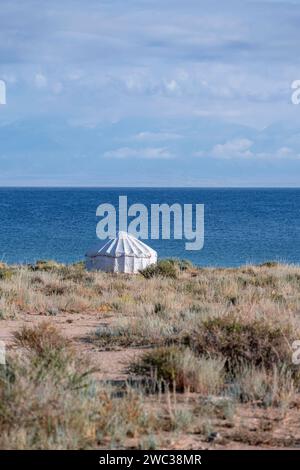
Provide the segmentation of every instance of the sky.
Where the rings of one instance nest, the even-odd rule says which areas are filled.
[[[0,78],[6,86],[6,104],[0,105],[0,186],[195,186],[199,187],[300,186],[300,105],[292,103],[292,83],[300,78],[300,1],[256,0],[88,0],[0,0]]]

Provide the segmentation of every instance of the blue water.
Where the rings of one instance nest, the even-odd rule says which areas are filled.
[[[53,259],[67,263],[82,260],[87,249],[97,243],[96,232],[96,225],[99,220],[96,216],[96,207],[102,203],[111,203],[117,206],[119,195],[127,195],[129,204],[138,202],[150,207],[150,203],[176,203],[205,204],[205,245],[201,251],[185,251],[185,240],[161,240],[147,241],[151,246],[157,250],[160,257],[176,257],[188,259],[199,265],[236,266],[247,263],[260,263],[270,260],[275,260],[300,264],[300,189],[135,189],[58,189],[0,188],[0,260],[10,263],[33,262],[38,259]]]

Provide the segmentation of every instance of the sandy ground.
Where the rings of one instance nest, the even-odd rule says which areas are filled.
[[[91,358],[93,363],[99,370],[97,377],[102,380],[126,380],[128,376],[126,369],[131,361],[137,357],[144,350],[130,348],[126,349],[110,351],[103,351],[96,348],[86,340],[87,336],[96,331],[101,326],[110,324],[112,320],[109,317],[104,319],[102,315],[81,315],[77,315],[72,319],[69,314],[63,314],[53,317],[46,317],[42,315],[37,315],[23,314],[19,320],[6,320],[0,322],[0,341],[4,341],[8,349],[13,348],[14,344],[13,333],[24,325],[31,326],[45,320],[53,322],[65,336],[70,338],[74,343],[77,350],[81,350],[83,354],[88,354]]]
[[[217,433],[216,439],[209,443],[204,442],[200,435],[187,433],[176,436],[166,436],[167,448],[172,449],[280,449],[300,449],[300,399],[299,406],[288,411],[283,418],[281,411],[276,409],[259,409],[251,405],[238,405],[234,419],[235,425],[230,427],[226,421],[220,420],[213,425]],[[97,375],[98,380],[125,381],[128,377],[127,368],[130,362],[137,357],[144,350],[129,348],[105,351],[100,350],[87,341],[86,337],[102,325],[108,325],[114,321],[112,317],[100,315],[77,315],[63,314],[53,317],[47,317],[43,315],[36,315],[25,314],[16,320],[1,320],[0,325],[0,340],[5,342],[8,349],[15,347],[13,333],[22,326],[37,324],[46,319],[56,324],[61,332],[72,340],[77,350],[90,356],[95,367],[100,369]],[[150,400],[154,408],[161,406],[154,396]],[[178,396],[178,402],[187,403],[187,397],[183,394]],[[199,400],[199,397],[189,396],[188,400],[190,404],[195,400]]]

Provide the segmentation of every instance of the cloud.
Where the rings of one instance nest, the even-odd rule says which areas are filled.
[[[175,93],[179,93],[180,91],[180,87],[176,80],[172,79],[169,81],[165,81],[164,84],[167,91],[168,92],[172,94]]]
[[[175,157],[168,149],[164,148],[151,147],[145,148],[136,149],[136,148],[123,147],[115,150],[108,151],[104,153],[104,157],[107,158],[125,159],[129,158],[150,159],[169,159]]]
[[[2,0],[0,16],[0,78],[14,72],[20,93],[26,93],[31,104],[31,112],[39,113],[44,104],[30,94],[24,83],[32,80],[32,69],[44,71],[35,75],[35,88],[31,92],[36,94],[36,87],[48,99],[64,90],[64,102],[57,100],[55,112],[66,114],[68,119],[78,119],[82,113],[93,114],[97,106],[98,119],[110,119],[111,115],[125,117],[149,115],[156,118],[162,114],[183,119],[187,116],[210,116],[218,118],[233,118],[235,122],[262,126],[270,124],[276,114],[282,116],[289,113],[290,84],[299,71],[297,45],[300,39],[300,33],[297,26],[300,14],[298,10],[282,3],[267,2],[253,3],[228,0],[225,12],[219,9],[221,0],[185,1],[184,6],[180,0],[144,1],[136,9],[136,0],[129,0],[125,3],[90,0],[88,9],[83,0],[61,2],[54,0],[51,4],[51,12],[38,8],[35,0],[13,4],[7,0]],[[255,38],[252,26],[255,21]],[[258,107],[263,104],[263,112]]]
[[[244,160],[248,159],[271,160],[276,160],[287,159],[296,160],[300,159],[300,153],[288,147],[281,147],[272,151],[253,151],[254,142],[245,138],[240,138],[225,142],[224,144],[220,144],[214,145],[210,151],[203,151],[195,152],[193,156],[204,157],[211,157],[219,159],[240,159]]]
[[[34,82],[36,87],[41,89],[46,87],[47,85],[47,80],[46,76],[40,73],[37,73],[34,78]]]
[[[182,139],[183,135],[173,132],[159,132],[143,131],[133,136],[133,140],[138,141],[153,141],[157,142],[164,141],[168,141]]]
[[[300,153],[295,151],[294,149],[287,147],[280,147],[280,148],[276,150],[273,152],[257,152],[254,156],[254,157],[259,159],[276,160],[300,160]]]
[[[253,157],[253,152],[250,150],[253,145],[253,141],[245,138],[240,138],[238,139],[234,139],[221,144],[217,144],[213,146],[213,148],[209,151],[200,151],[194,152],[194,156],[199,157],[208,157],[206,156],[223,159],[242,158],[244,159]]]
[[[218,144],[214,146],[211,152],[211,156],[218,158],[249,158],[253,156],[253,154],[250,149],[253,145],[252,141],[248,139],[234,139],[236,140],[229,141],[223,144]]]
[[[298,53],[300,10],[295,3],[279,1],[244,1],[228,0],[224,10],[221,0],[167,0],[89,1],[79,0],[51,1],[51,10],[40,8],[38,0],[17,1],[1,0],[0,19],[0,78],[7,82],[7,105],[0,108],[0,130],[5,123],[16,123],[10,130],[6,128],[1,139],[1,148],[7,157],[6,167],[13,177],[24,160],[25,148],[29,156],[24,168],[33,174],[39,170],[46,180],[50,169],[65,165],[67,172],[73,173],[75,157],[79,176],[83,171],[95,175],[101,166],[101,174],[113,172],[116,157],[124,160],[124,179],[136,178],[126,159],[153,160],[154,181],[168,181],[170,174],[168,159],[173,158],[172,167],[183,185],[188,170],[193,178],[200,174],[210,180],[219,169],[220,177],[236,170],[235,178],[269,178],[269,171],[273,171],[274,178],[296,178],[300,151],[299,122],[300,108],[291,104],[291,83],[299,78],[300,60]],[[264,165],[268,159],[276,165]],[[2,162],[0,176],[4,174]]]
[[[0,80],[0,105],[5,105],[6,103],[6,83],[2,80]]]

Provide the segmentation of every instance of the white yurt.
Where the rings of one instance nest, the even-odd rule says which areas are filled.
[[[119,232],[116,238],[110,239],[102,246],[91,250],[86,253],[86,268],[91,271],[98,270],[107,272],[126,273],[136,273],[150,265],[157,262],[157,252],[138,239],[126,232]]]

